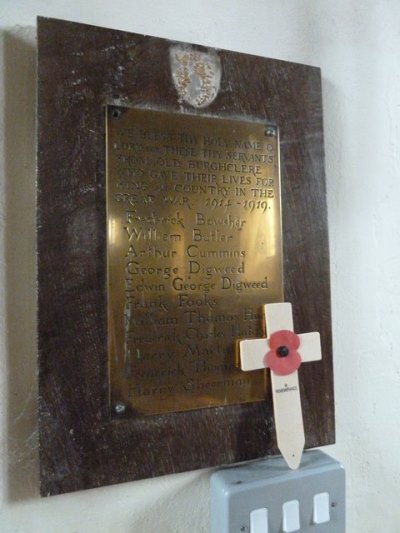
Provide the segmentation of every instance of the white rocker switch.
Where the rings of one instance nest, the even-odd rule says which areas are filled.
[[[313,524],[320,524],[325,523],[330,521],[330,506],[329,495],[326,491],[325,492],[314,495],[313,517]]]
[[[250,533],[268,533],[268,510],[265,508],[259,508],[251,511],[250,516]]]
[[[283,519],[283,533],[291,533],[300,530],[300,523],[299,504],[299,500],[293,500],[284,503],[282,507]]]

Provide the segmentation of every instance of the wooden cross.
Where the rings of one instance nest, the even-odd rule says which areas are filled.
[[[300,463],[305,441],[297,368],[304,362],[320,360],[322,356],[321,349],[320,336],[318,332],[307,333],[297,335],[293,333],[292,307],[290,303],[278,303],[264,305],[265,324],[268,338],[244,340],[239,341],[241,368],[244,372],[266,368],[271,368],[271,379],[274,413],[278,447],[290,468],[297,469]]]

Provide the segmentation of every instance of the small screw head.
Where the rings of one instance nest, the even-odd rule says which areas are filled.
[[[277,133],[276,128],[271,126],[269,126],[266,128],[265,135],[271,137],[275,137]]]
[[[240,530],[240,531],[244,533],[248,531],[248,530],[247,526],[245,526],[243,525]]]
[[[111,116],[115,119],[121,118],[122,112],[120,109],[116,108],[114,108],[111,113]]]
[[[123,403],[119,403],[115,405],[114,409],[117,414],[122,414],[126,411],[126,407]]]

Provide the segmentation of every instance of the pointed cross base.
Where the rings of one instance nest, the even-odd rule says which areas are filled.
[[[297,368],[304,362],[320,360],[322,356],[321,351],[320,336],[318,332],[295,335],[293,329],[292,307],[290,303],[265,304],[264,309],[265,322],[268,338],[244,340],[239,341],[241,367],[243,371],[248,371],[266,368],[271,368],[271,380],[275,422],[278,448],[291,469],[297,469],[300,463],[305,441]]]

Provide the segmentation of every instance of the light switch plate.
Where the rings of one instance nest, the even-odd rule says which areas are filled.
[[[299,501],[299,511],[300,533],[345,533],[345,470],[341,464],[320,450],[313,450],[304,452],[299,470],[290,470],[282,457],[274,457],[235,466],[220,469],[211,475],[211,533],[252,533],[250,523],[250,512],[259,509],[267,509],[268,527],[264,533],[282,533],[284,526],[283,512],[285,502]],[[320,502],[326,506],[327,497],[314,497],[328,492],[329,509],[323,508],[317,513],[313,507]],[[329,520],[322,523],[315,523],[315,516],[321,516],[321,511],[323,516],[329,515]]]

